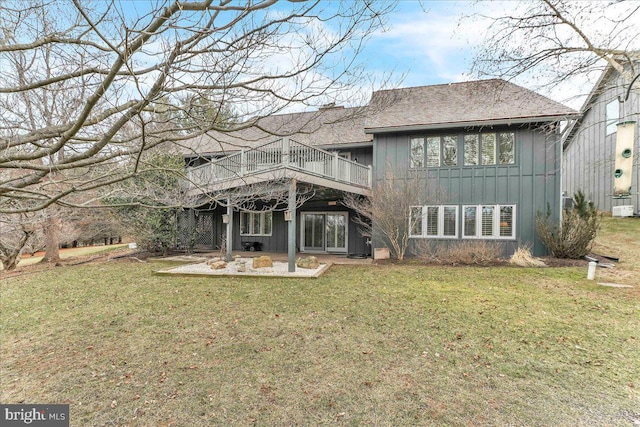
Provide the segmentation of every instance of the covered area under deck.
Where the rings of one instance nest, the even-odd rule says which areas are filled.
[[[187,194],[217,201],[217,207],[199,213],[212,217],[206,224],[211,224],[212,233],[224,234],[224,248],[227,259],[231,259],[233,250],[239,250],[248,243],[255,242],[269,251],[282,251],[286,236],[286,249],[290,272],[295,270],[296,252],[346,254],[364,251],[365,239],[359,236],[348,211],[340,202],[345,193],[369,196],[371,189],[371,167],[339,156],[338,152],[330,152],[283,138],[254,148],[248,149],[188,169]],[[281,195],[269,200],[269,193]]]

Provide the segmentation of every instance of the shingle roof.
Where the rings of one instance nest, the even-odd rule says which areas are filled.
[[[371,143],[373,133],[401,130],[490,125],[505,123],[523,123],[556,120],[577,115],[576,111],[537,93],[503,80],[494,79],[448,84],[375,91],[368,106],[355,108],[323,108],[318,111],[267,116],[258,120],[256,125],[227,132],[213,131],[185,143],[183,153],[187,156],[212,154],[238,150],[242,147],[254,147],[272,141],[281,136],[287,136],[299,142],[322,147]]]
[[[353,108],[331,107],[321,109],[317,111],[276,115],[260,118],[254,126],[227,132],[213,131],[187,142],[184,152],[188,155],[197,153],[201,155],[231,151],[236,151],[243,147],[253,147],[270,142],[282,136],[287,136],[296,141],[315,146],[329,146],[371,143],[373,137],[364,133],[364,121],[366,108]]]
[[[375,112],[367,116],[365,123],[365,130],[379,132],[410,127],[419,128],[457,126],[498,122],[532,122],[536,120],[575,115],[576,111],[537,93],[503,80],[493,79],[458,83],[375,91],[370,104]],[[384,108],[376,108],[377,105],[384,105]]]

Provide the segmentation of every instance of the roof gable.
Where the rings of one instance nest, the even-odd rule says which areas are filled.
[[[365,122],[365,129],[374,133],[411,128],[449,127],[501,123],[521,123],[551,120],[576,114],[575,110],[527,89],[503,80],[493,79],[458,83],[397,89],[378,91],[373,94],[371,104],[374,114],[368,116]],[[375,107],[384,104],[388,106],[380,108]]]

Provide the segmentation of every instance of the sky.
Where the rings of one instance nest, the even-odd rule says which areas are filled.
[[[399,0],[398,5],[389,17],[386,31],[377,33],[367,44],[365,54],[370,69],[379,72],[391,70],[399,77],[403,77],[402,86],[416,86],[464,81],[472,78],[469,73],[474,50],[472,39],[474,32],[472,23],[468,20],[461,21],[462,16],[472,11],[475,6],[473,2],[463,1],[437,1]]]
[[[502,16],[527,3],[523,1],[509,0],[479,1],[469,0],[396,0],[397,4],[386,20],[385,29],[378,31],[369,38],[360,57],[366,69],[378,81],[368,88],[363,84],[362,92],[392,86],[407,87],[449,83],[472,80],[478,77],[471,74],[473,60],[483,41],[490,22],[477,15]],[[537,85],[523,77],[516,79],[514,83],[542,92],[542,94],[576,109],[580,108],[583,100],[591,89],[599,74],[583,81],[574,76],[568,84],[547,90],[544,84]],[[129,13],[146,11],[155,0],[122,0],[123,9]],[[596,16],[587,16],[589,31],[597,33],[600,23]],[[267,67],[286,62],[287,58],[281,57],[266,61],[263,65]],[[329,8],[338,4],[337,0],[321,0],[320,9]],[[292,4],[284,1],[271,8],[277,14],[279,9],[287,10]],[[636,3],[640,8],[640,0],[626,0],[626,5]],[[322,24],[330,27],[333,23],[326,22]],[[385,85],[386,79],[390,76],[390,83]],[[640,35],[640,22],[637,29]]]
[[[398,0],[398,5],[389,17],[386,31],[375,34],[368,43],[364,53],[369,70],[379,73],[391,71],[403,87],[450,83],[477,79],[471,73],[471,68],[474,57],[484,38],[489,21],[481,19],[477,14],[503,16],[520,3],[516,1],[498,1],[484,2],[457,0]],[[534,90],[540,91],[544,95],[578,110],[600,74],[599,70],[590,76],[575,77],[565,84],[546,90],[543,85],[536,85],[524,76],[513,82]],[[583,18],[594,25],[588,25],[588,31],[593,35],[600,29],[605,29],[602,21],[596,16],[588,16]],[[627,3],[635,3],[640,7],[638,0],[628,0]],[[637,28],[640,35],[640,21]]]

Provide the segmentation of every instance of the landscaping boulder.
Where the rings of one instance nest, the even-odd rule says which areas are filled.
[[[222,258],[220,257],[214,257],[212,258],[207,260],[206,263],[207,265],[211,265],[217,262],[222,261]]]
[[[296,262],[296,266],[300,268],[311,269],[315,269],[319,267],[319,263],[317,258],[314,256],[310,256],[306,257],[303,257],[299,258]]]
[[[223,269],[227,267],[227,263],[226,262],[222,260],[218,260],[218,261],[208,263],[211,268],[212,269],[216,270],[219,269]]]
[[[261,256],[259,257],[253,258],[253,269],[268,267],[273,267],[273,262],[270,256]]]

